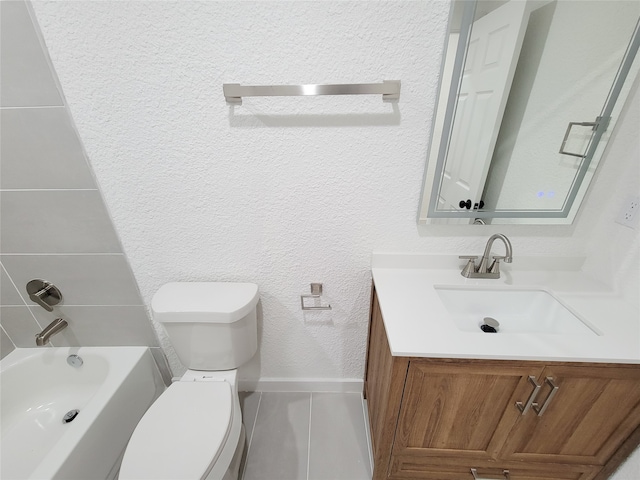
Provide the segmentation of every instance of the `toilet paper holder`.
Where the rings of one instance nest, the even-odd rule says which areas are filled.
[[[331,310],[332,308],[330,304],[324,305],[319,305],[307,306],[305,303],[305,298],[310,298],[314,299],[314,303],[316,303],[316,300],[322,298],[323,284],[321,283],[311,283],[310,288],[311,294],[304,294],[300,295],[301,305],[301,310]]]

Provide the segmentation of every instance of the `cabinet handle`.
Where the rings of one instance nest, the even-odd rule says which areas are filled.
[[[533,384],[534,388],[529,397],[525,405],[521,402],[516,402],[515,404],[518,409],[521,413],[521,415],[525,415],[534,404],[535,399],[537,396],[542,386],[542,385],[538,384],[535,377],[530,375],[528,378],[529,382]]]
[[[482,477],[478,476],[477,471],[477,469],[473,468],[470,469],[474,479],[477,480],[490,480],[489,477]],[[509,470],[503,470],[502,477],[499,478],[503,478],[506,480],[510,480],[510,475]]]
[[[551,388],[550,393],[541,408],[537,403],[532,403],[532,407],[539,417],[543,415],[551,401],[556,394],[559,387],[554,382],[552,377],[545,377],[545,381]]]

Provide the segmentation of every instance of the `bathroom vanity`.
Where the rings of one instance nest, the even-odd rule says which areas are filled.
[[[372,272],[374,281],[365,383],[374,458],[374,479],[418,479],[605,480],[640,443],[640,343],[638,306],[626,303],[602,284],[580,273],[581,259],[518,259],[503,271],[500,279],[468,279],[460,276],[461,261],[454,257],[402,255],[374,255]],[[545,292],[560,306],[547,312],[552,318],[565,309],[587,328],[554,329],[527,324],[527,317],[516,318],[522,326],[507,325],[515,315],[508,296],[515,292]],[[492,303],[504,293],[506,306],[480,302],[475,296],[468,297],[478,304],[478,328],[485,310],[506,320],[505,328],[494,334],[471,328],[464,318],[467,292],[489,292]],[[450,290],[459,301],[455,306],[438,290]],[[522,310],[533,309],[518,298]]]

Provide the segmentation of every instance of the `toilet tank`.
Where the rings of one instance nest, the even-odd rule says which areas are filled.
[[[163,325],[180,360],[188,369],[213,371],[234,369],[247,362],[257,351],[257,328],[256,307],[259,296],[257,285],[250,283],[212,282],[172,282],[164,285],[157,291],[152,300],[151,307],[155,320]]]

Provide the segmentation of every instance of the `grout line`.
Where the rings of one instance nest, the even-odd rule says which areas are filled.
[[[2,330],[7,337],[13,346],[15,350],[16,347],[17,348],[14,342],[8,334],[3,326],[0,323],[0,330]]]
[[[251,444],[255,430],[255,427],[257,423],[257,420],[261,404],[262,396],[262,392],[259,392],[259,395],[258,404],[256,408],[256,414],[252,425],[251,434],[249,441],[249,443],[248,450],[251,445]]]
[[[256,409],[256,413],[251,430],[248,443],[247,450],[245,458],[245,461],[242,473],[242,479],[239,480],[244,480],[249,459],[250,449],[251,449],[252,441],[259,412],[262,398],[262,392],[258,392],[259,394],[258,404]]]
[[[309,480],[310,466],[311,441],[311,422],[312,418],[313,398],[313,392],[310,392],[310,402],[309,425],[308,445],[307,454],[307,480]]]
[[[60,304],[59,306],[53,307],[59,309],[69,307],[120,307],[142,307],[146,308],[148,306],[145,304]],[[35,308],[37,311],[38,305],[34,303],[32,304],[22,304],[14,305],[8,304],[4,305],[0,305],[0,307],[6,308],[11,307],[17,308],[18,307],[25,307],[30,309]]]
[[[44,54],[45,60],[56,90],[59,95],[59,100],[65,108],[68,107],[68,103],[64,93],[60,79],[54,65],[42,31],[33,7],[32,2],[25,2],[33,31],[37,39],[42,53]]]
[[[7,110],[30,109],[40,109],[61,108],[61,109],[68,108],[64,105],[33,105],[25,106],[27,105],[23,106],[4,106],[0,107],[0,110]]]
[[[367,413],[368,413],[368,409],[365,405],[365,400],[363,395],[361,395],[361,399],[362,411],[364,422],[364,431],[367,443],[367,447],[371,472],[373,472],[373,458],[372,449],[370,428],[369,421]]]
[[[148,306],[144,304],[67,304],[55,306],[53,312],[47,312],[53,315],[65,315],[64,309],[69,307],[74,309],[79,308],[142,308],[146,309]],[[23,305],[0,305],[0,308],[27,308],[32,311],[38,311],[39,305],[35,304]]]
[[[14,253],[5,253],[3,252],[0,256],[124,256],[124,253],[120,252],[92,253]]]
[[[4,265],[0,262],[0,269],[2,269],[14,288],[18,294],[18,295],[22,301],[22,306],[24,306],[28,307],[29,305],[27,304],[25,299],[20,290],[17,286],[16,284]],[[15,306],[19,306],[21,305],[17,305]]]
[[[40,329],[41,331],[44,327],[40,323],[33,312],[29,307],[30,307],[21,291],[18,287],[13,279],[5,267],[0,262],[0,265],[5,274],[18,294],[23,302],[22,306],[26,307],[33,320]],[[5,331],[15,346],[15,343],[11,338],[5,330]],[[16,305],[16,307],[21,307],[21,305]]]
[[[74,192],[81,191],[89,191],[91,192],[99,190],[96,188],[21,188],[23,189],[15,188],[4,188],[0,190],[0,192],[59,192],[57,191],[65,192],[70,191]]]

